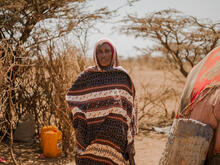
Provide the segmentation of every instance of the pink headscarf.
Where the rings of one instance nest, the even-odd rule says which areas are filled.
[[[111,47],[113,55],[112,53],[112,59],[111,64],[110,66],[114,68],[117,68],[119,66],[119,62],[116,49],[113,43],[113,42],[108,39],[101,39],[100,41],[99,39],[95,45],[93,54],[93,58],[95,63],[95,66],[99,69],[97,70],[102,70],[102,69],[99,64],[97,60],[96,51],[97,47],[102,45],[102,44],[106,43]]]

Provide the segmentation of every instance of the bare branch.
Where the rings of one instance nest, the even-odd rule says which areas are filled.
[[[137,37],[144,38],[148,38],[155,42],[157,46],[153,49],[147,48],[148,50],[147,52],[160,52],[162,56],[166,57],[169,62],[177,66],[184,77],[187,76],[190,69],[187,69],[189,64],[191,68],[195,65],[209,52],[216,46],[220,38],[220,23],[218,22],[214,23],[210,20],[204,20],[203,22],[194,17],[190,16],[185,16],[180,12],[174,9],[168,9],[148,14],[144,17],[139,18],[134,15],[129,15],[121,21],[125,23],[120,28],[121,33],[123,33]]]

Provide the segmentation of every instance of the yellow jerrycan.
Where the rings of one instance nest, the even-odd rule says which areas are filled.
[[[60,156],[62,152],[62,132],[58,130],[50,130],[46,132],[45,131],[43,146],[43,154],[45,157],[49,157],[54,158]]]
[[[45,126],[41,128],[40,137],[40,144],[42,151],[43,149],[45,137],[44,136],[47,131],[49,131],[58,130],[56,126],[55,125],[51,125],[49,126]]]

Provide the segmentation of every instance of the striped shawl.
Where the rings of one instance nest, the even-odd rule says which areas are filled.
[[[71,112],[71,117],[73,126],[76,132],[76,144],[77,150],[76,163],[89,165],[104,164],[112,165],[119,164],[127,164],[128,154],[133,147],[134,137],[136,130],[135,119],[136,121],[136,115],[133,104],[134,100],[134,90],[133,84],[128,74],[124,71],[116,68],[106,71],[101,71],[94,67],[88,69],[81,74],[69,90],[66,96],[66,99],[69,105]]]

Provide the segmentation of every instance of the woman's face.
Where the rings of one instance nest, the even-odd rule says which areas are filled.
[[[109,44],[105,43],[97,47],[96,52],[97,59],[100,65],[105,67],[110,65],[111,64],[112,56],[112,52],[113,54],[111,47],[110,48]]]

